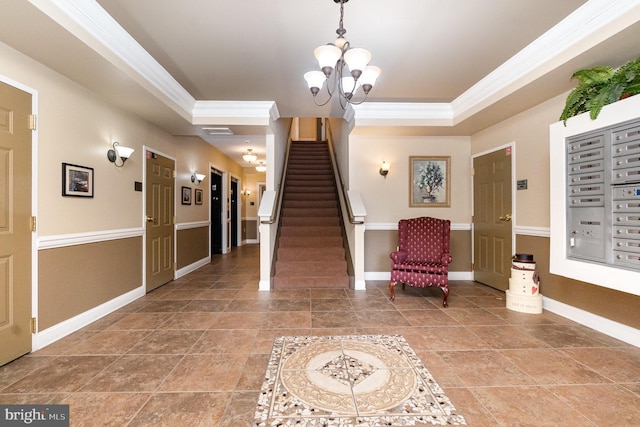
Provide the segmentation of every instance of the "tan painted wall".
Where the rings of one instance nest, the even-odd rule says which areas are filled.
[[[104,303],[142,285],[142,272],[140,267],[142,262],[142,238],[137,237],[44,250],[39,251],[38,274],[39,278],[38,301],[38,329],[43,330]]]
[[[428,216],[450,220],[454,223],[463,223],[467,224],[471,222],[470,190],[470,139],[465,137],[386,137],[354,136],[349,139],[349,157],[350,161],[349,180],[349,188],[360,192],[367,211],[366,223],[397,223],[399,219]],[[409,156],[451,156],[451,207],[417,208],[409,207]],[[391,166],[388,176],[384,179],[379,173],[380,164],[385,159]]]
[[[471,138],[471,150],[474,154],[486,151],[498,146],[514,141],[516,145],[516,164],[515,173],[516,179],[528,179],[528,190],[516,191],[516,227],[535,227],[548,228],[550,216],[549,189],[551,184],[549,180],[549,125],[557,121],[565,102],[566,94],[550,100],[474,135]],[[558,301],[637,328],[640,324],[638,313],[640,308],[640,297],[615,291],[594,285],[549,274],[549,239],[545,237],[526,236],[522,234],[516,236],[516,252],[533,254],[541,271],[542,282],[541,289],[543,295]],[[563,181],[552,185],[564,185]]]
[[[178,230],[177,235],[177,268],[180,269],[194,263],[207,257],[209,253],[209,227],[199,227],[195,228]]]
[[[397,248],[397,230],[369,230],[365,232],[365,272],[390,272],[391,262],[389,254]],[[452,230],[450,244],[451,253],[453,260],[449,267],[449,271],[460,271],[467,272],[471,270],[471,235],[470,231]]]
[[[514,171],[516,180],[528,179],[528,189],[516,191],[516,222],[513,226],[549,227],[549,124],[557,122],[564,105],[567,96],[563,95],[552,99],[535,107],[476,134],[471,137],[471,153],[475,155],[515,141],[515,150],[516,166]]]
[[[144,145],[176,159],[176,223],[207,221],[209,217],[209,177],[198,187],[191,183],[191,174],[195,171],[208,175],[209,164],[228,173],[227,189],[232,175],[244,181],[243,168],[209,144],[196,137],[174,137],[139,118],[106,102],[95,94],[0,42],[0,74],[38,91],[38,150],[36,154],[38,163],[38,237],[51,237],[70,234],[87,234],[112,230],[139,229],[143,227],[143,192],[134,192],[134,182],[143,182]],[[43,330],[142,285],[142,238],[43,250],[39,250],[39,329]],[[63,162],[94,168],[94,198],[61,197]],[[202,249],[202,235],[198,234],[193,243],[185,242],[187,234],[180,233],[180,243],[177,249],[177,259],[186,265],[209,254]],[[123,168],[117,168],[107,160],[106,154],[113,140],[136,150]],[[204,190],[204,205],[181,205],[179,198],[182,185]],[[112,248],[119,245],[125,245],[117,250]]]

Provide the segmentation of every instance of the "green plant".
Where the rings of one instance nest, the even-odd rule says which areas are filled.
[[[589,110],[591,119],[595,120],[604,106],[626,97],[640,93],[640,58],[628,62],[616,70],[609,66],[600,65],[589,69],[578,70],[572,75],[572,79],[576,79],[579,83],[568,95],[565,107],[559,119],[566,123],[567,119]]]

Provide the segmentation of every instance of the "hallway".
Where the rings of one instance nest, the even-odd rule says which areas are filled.
[[[70,403],[71,426],[251,426],[274,337],[289,335],[402,334],[471,426],[640,426],[640,349],[616,340],[548,312],[536,316],[506,310],[503,293],[472,282],[452,282],[448,309],[441,308],[442,295],[439,289],[396,291],[396,302],[389,302],[387,281],[368,282],[366,291],[328,289],[258,292],[258,245],[247,245],[225,255],[214,255],[211,264],[164,286],[58,342],[0,368],[0,404]]]

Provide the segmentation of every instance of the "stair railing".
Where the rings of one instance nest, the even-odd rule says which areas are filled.
[[[362,290],[366,289],[364,277],[364,239],[366,211],[359,192],[346,189],[334,151],[332,131],[328,119],[326,123],[328,145],[338,189],[338,195],[342,206],[345,207],[347,217],[351,226],[347,228],[344,220],[343,222],[348,244],[347,250],[350,262],[353,268],[353,288],[357,290]]]
[[[289,129],[287,140],[287,146],[280,176],[280,180],[277,191],[265,191],[262,198],[258,211],[258,215],[260,219],[260,274],[259,291],[268,291],[272,289],[273,273],[275,271],[276,255],[275,248],[277,248],[279,236],[279,227],[275,225],[279,222],[286,178],[286,172],[288,165],[289,156],[292,140],[292,125]]]

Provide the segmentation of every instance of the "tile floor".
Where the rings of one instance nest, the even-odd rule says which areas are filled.
[[[451,282],[450,308],[442,309],[439,289],[397,291],[396,302],[389,302],[387,282],[367,282],[367,291],[313,290],[258,292],[258,245],[247,245],[227,255],[214,256],[210,265],[168,284],[62,340],[0,368],[0,403],[70,403],[72,426],[251,426],[274,336],[289,335],[402,334],[471,426],[640,426],[640,349],[629,345],[548,312],[536,316],[505,310],[504,294],[472,282]]]

